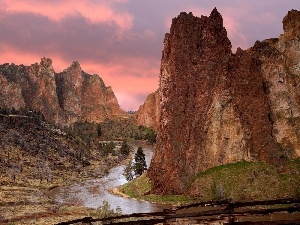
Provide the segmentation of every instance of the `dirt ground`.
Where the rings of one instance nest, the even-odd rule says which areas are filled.
[[[49,194],[52,189],[56,187],[67,185],[77,182],[81,182],[85,180],[94,178],[98,175],[101,176],[103,166],[103,162],[99,161],[100,162],[94,162],[80,173],[65,171],[62,177],[56,178],[51,181],[34,179],[24,179],[26,173],[15,178],[15,181],[10,177],[4,174],[0,174],[0,224],[8,224],[12,225],[23,224],[53,224],[73,219],[76,219],[89,216],[96,216],[96,210],[83,207],[78,203],[73,203],[73,205],[64,205],[54,202],[54,201]],[[124,162],[118,162],[112,159],[108,166],[111,167]]]

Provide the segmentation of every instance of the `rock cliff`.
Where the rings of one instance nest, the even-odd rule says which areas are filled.
[[[240,47],[234,55],[231,50],[231,44],[224,29],[222,15],[214,8],[209,17],[203,16],[199,18],[187,13],[181,13],[178,17],[173,19],[170,31],[165,37],[160,76],[159,97],[160,104],[157,146],[148,174],[153,183],[153,192],[161,194],[176,194],[185,192],[198,173],[214,166],[243,160],[254,161],[265,161],[276,164],[281,163],[288,157],[300,156],[300,121],[299,117],[300,71],[300,12],[293,10],[283,19],[284,34],[277,39],[271,39],[256,43],[254,47],[244,51]]]
[[[159,118],[159,110],[160,112],[159,97],[158,90],[149,95],[146,99],[143,105],[140,106],[137,112],[136,121],[137,121],[137,125],[142,125],[144,126],[153,128],[156,132],[158,128]]]
[[[73,62],[70,67],[60,73],[55,73],[53,68],[51,59],[42,58],[40,64],[36,63],[29,66],[9,64],[4,64],[0,66],[0,82],[1,86],[0,95],[0,106],[17,109],[22,108],[27,108],[42,112],[47,120],[56,124],[63,125],[69,125],[77,121],[101,122],[107,119],[113,119],[127,117],[127,114],[121,109],[113,92],[111,87],[106,87],[102,79],[97,75],[91,75],[83,72],[78,62]]]

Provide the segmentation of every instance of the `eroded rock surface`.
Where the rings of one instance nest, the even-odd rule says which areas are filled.
[[[29,66],[9,64],[4,64],[0,66],[0,82],[1,86],[0,93],[0,106],[5,107],[18,109],[23,108],[31,109],[42,112],[47,120],[56,124],[63,125],[69,125],[77,121],[102,122],[106,119],[115,119],[127,117],[127,115],[120,107],[111,87],[106,87],[102,79],[97,75],[91,75],[84,72],[81,68],[79,62],[73,62],[69,68],[58,74],[53,70],[52,59],[42,58],[40,64],[36,63]]]
[[[136,118],[137,124],[138,125],[142,125],[144,126],[153,128],[156,132],[158,128],[159,118],[160,107],[159,102],[159,95],[158,90],[148,95],[148,96],[145,101],[144,104],[139,107]]]
[[[185,192],[198,173],[214,166],[243,160],[254,161],[265,161],[273,163],[280,163],[288,157],[300,156],[299,135],[300,122],[299,111],[300,45],[299,38],[300,12],[293,10],[283,19],[284,33],[279,39],[271,39],[256,43],[254,47],[244,51],[240,47],[234,55],[231,50],[231,45],[224,27],[222,16],[215,8],[209,17],[203,16],[199,18],[187,13],[181,13],[178,17],[173,19],[170,33],[165,36],[163,54],[161,64],[159,95],[160,107],[157,147],[148,174],[153,183],[153,192],[161,194],[176,194]]]

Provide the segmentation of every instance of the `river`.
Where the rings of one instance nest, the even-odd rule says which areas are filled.
[[[111,169],[108,175],[102,178],[88,180],[84,182],[56,188],[51,191],[51,195],[55,200],[56,202],[64,204],[78,204],[92,208],[97,208],[103,204],[103,201],[107,201],[113,210],[118,206],[120,206],[123,214],[142,213],[158,212],[170,207],[170,205],[153,204],[149,202],[116,196],[110,193],[108,189],[124,184],[127,182],[125,178],[122,174],[125,166],[121,165]],[[297,221],[300,220],[300,214],[298,213],[293,214],[281,213],[276,213],[265,216],[253,215],[254,216],[248,215],[240,217],[237,221],[266,221],[289,220],[293,220]],[[142,145],[146,158],[147,166],[149,166],[153,152],[153,146],[147,145]],[[136,151],[139,145],[138,143],[130,143],[134,147],[134,151]],[[186,213],[194,212],[194,208],[187,209]],[[210,209],[215,209],[215,206]]]
[[[69,186],[58,187],[53,190],[51,194],[54,198],[56,202],[64,204],[78,204],[82,205],[86,207],[94,208],[98,208],[99,206],[103,205],[103,201],[107,201],[111,207],[115,209],[118,206],[120,206],[123,214],[140,213],[145,213],[161,211],[165,208],[170,207],[166,205],[153,204],[149,202],[136,200],[128,198],[120,197],[112,194],[107,190],[109,189],[126,183],[127,181],[123,175],[122,175],[125,165],[121,165],[111,169],[108,175],[102,178],[88,180],[81,183],[73,184]],[[140,146],[142,147],[146,157],[147,166],[149,166],[153,152],[153,146],[144,144]],[[139,143],[131,143],[135,152],[139,146]]]

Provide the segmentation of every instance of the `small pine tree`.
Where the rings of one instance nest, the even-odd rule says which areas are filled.
[[[139,147],[135,155],[135,159],[134,170],[136,176],[139,176],[143,174],[143,173],[147,168],[145,157],[145,155],[143,151],[142,147]]]
[[[130,161],[126,166],[124,169],[123,173],[123,177],[124,175],[127,181],[131,181],[134,177],[134,165],[132,161]]]

